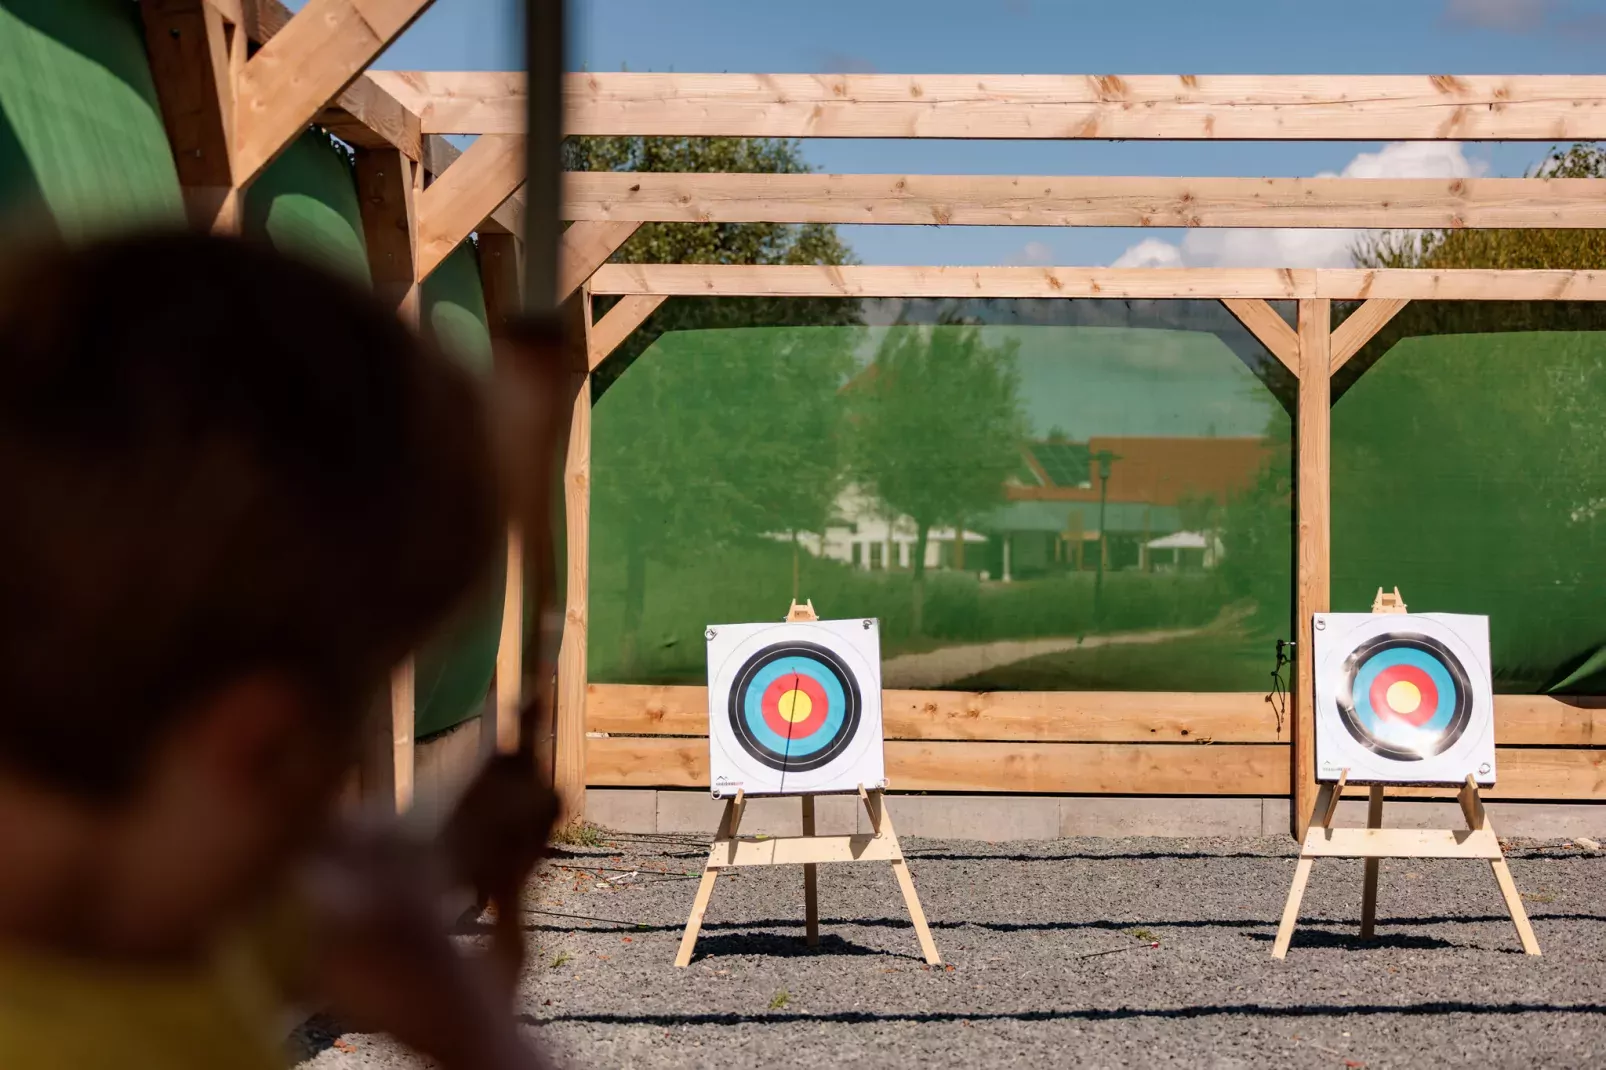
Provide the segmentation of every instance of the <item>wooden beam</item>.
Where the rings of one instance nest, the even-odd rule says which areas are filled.
[[[597,271],[591,282],[595,294],[660,294],[668,296],[759,296],[1103,298],[1207,298],[1236,297],[1286,300],[1313,295],[1316,286],[1315,271],[1266,269],[1124,269],[1073,267],[912,267],[892,266],[608,264]],[[628,226],[633,224],[576,223],[570,227]]]
[[[1502,179],[1184,178],[1133,176],[1059,176],[657,173],[598,171],[567,174],[562,210],[565,219],[677,222],[1148,227],[1441,228],[1606,228],[1606,204],[1600,179],[1506,178]]]
[[[1333,332],[1330,372],[1335,373],[1369,341],[1380,330],[1408,304],[1408,300],[1395,298],[1373,298],[1366,301],[1352,312]]]
[[[888,690],[882,692],[884,737],[890,740],[1113,742],[1288,742],[1263,693],[1069,692],[983,692]],[[593,684],[588,689],[588,729],[597,732],[636,735],[707,735],[708,720],[707,687]]]
[[[1147,743],[1050,743],[890,740],[885,744],[887,771],[894,790],[1045,794],[1053,793],[1223,795],[1286,795],[1289,790],[1288,745],[1224,743],[1206,746]],[[706,738],[613,736],[587,739],[589,784],[598,787],[708,788],[709,746]],[[1606,752],[1596,749],[1521,748],[1499,748],[1495,757],[1500,783],[1483,795],[1501,801],[1606,801]],[[1390,788],[1390,797],[1454,799],[1455,787]]]
[[[416,327],[419,315],[419,292],[415,274],[416,204],[422,173],[417,163],[395,148],[357,149],[355,167],[361,218],[375,294]]]
[[[903,857],[896,838],[869,834],[849,834],[829,836],[772,837],[718,841],[713,846],[707,866],[711,870],[749,866],[866,861],[891,861]],[[805,796],[807,802],[813,797]]]
[[[232,145],[235,73],[244,64],[246,36],[205,0],[147,0],[140,4],[151,71],[182,190],[189,224],[195,229],[222,234],[237,234],[241,224],[241,192],[234,176]]]
[[[310,0],[288,23],[278,30],[240,70],[235,81],[234,161],[236,186],[245,187],[364,71],[366,67],[428,7],[432,0]]]
[[[560,244],[560,271],[558,300],[566,300],[578,291],[608,259],[621,246],[633,235],[641,224],[633,222],[588,222],[571,224],[564,232]]]
[[[1220,743],[1229,742],[1288,742],[1288,728],[1280,726],[1263,693],[1079,692],[971,692],[924,690],[884,690],[882,694],[884,736],[889,740]],[[594,732],[641,736],[704,736],[708,728],[707,687],[592,683],[587,688],[587,729]],[[1568,749],[1606,746],[1606,696],[1495,695],[1494,699],[1496,742],[1501,747]],[[1427,793],[1443,797],[1445,790],[1434,788]],[[1391,789],[1403,797],[1414,789]],[[1534,755],[1527,749],[1512,753]]]
[[[421,305],[419,288],[414,279],[416,240],[415,200],[423,176],[420,167],[400,150],[388,147],[358,149],[355,164],[359,208],[375,294],[398,313],[399,318],[415,332],[420,328]],[[371,793],[388,779],[373,765],[387,759],[396,812],[406,812],[414,802],[416,689],[414,660],[410,657],[392,671],[389,717],[374,721],[375,740],[363,748],[362,781]]]
[[[1303,854],[1310,857],[1384,858],[1394,857],[1495,859],[1503,857],[1494,832],[1486,829],[1461,831],[1437,829],[1327,828],[1313,831],[1304,841]]]
[[[524,181],[526,140],[522,135],[488,135],[478,138],[461,157],[442,172],[418,197],[419,252],[417,268],[419,282],[425,279]]]
[[[1295,594],[1295,684],[1291,704],[1293,721],[1291,767],[1294,838],[1303,839],[1311,818],[1317,787],[1315,772],[1315,680],[1313,650],[1313,615],[1330,609],[1330,340],[1331,302],[1326,299],[1300,300],[1298,313],[1300,356],[1296,433],[1296,500],[1297,526]]]
[[[658,295],[630,295],[623,298],[593,326],[588,352],[590,367],[594,370],[648,318],[668,298]]]
[[[565,616],[559,657],[554,782],[566,821],[584,816],[588,753],[586,731],[588,625],[589,621],[589,543],[592,394],[588,369],[577,381],[564,468],[567,567]],[[589,348],[592,326],[591,294],[583,290],[578,298],[580,319],[585,329],[579,343]]]
[[[1606,300],[1606,271],[1533,270],[1303,269],[1243,269],[1233,268],[1129,269],[1074,267],[928,267],[891,266],[607,264],[591,279],[594,294],[659,294],[669,296],[795,296],[1037,298],[1224,298],[1365,300],[1374,297],[1455,300]],[[635,224],[576,223],[571,226],[630,226]]]
[[[887,741],[885,748],[887,773],[893,790],[904,791],[1127,794],[1282,795],[1288,790],[1287,746],[1276,744],[1223,744],[1204,746],[1132,743],[1007,743]],[[709,747],[706,739],[613,737],[588,739],[587,766],[592,785],[630,787],[709,787]]]
[[[495,667],[494,700],[496,749],[503,754],[517,750],[520,732],[519,713],[523,701],[526,564],[523,533],[515,521],[507,527],[503,609]],[[489,331],[497,358],[496,372],[503,394],[513,390],[512,370],[505,361],[510,330],[522,307],[521,253],[519,239],[510,234],[481,234],[478,246],[480,272]]]
[[[418,117],[364,73],[358,76],[333,102],[319,113],[314,122],[355,148],[396,148],[415,161],[422,157],[422,138]],[[295,15],[279,0],[206,0],[237,25],[244,25],[251,41],[264,44],[288,25]]]
[[[522,309],[523,297],[523,256],[521,238],[511,234],[481,232],[478,243],[479,263],[489,332],[494,341],[508,337],[512,322]]]
[[[1264,300],[1253,299],[1223,298],[1221,302],[1288,370],[1298,376],[1299,344],[1298,335],[1285,319]]]
[[[523,193],[521,188],[513,194],[480,224],[481,229],[496,233],[508,233],[523,239],[525,232],[523,222]],[[430,175],[440,175],[461,157],[462,151],[438,135],[425,135],[421,143],[421,161]]]
[[[579,135],[1051,139],[1334,140],[1516,140],[1561,141],[1606,139],[1606,78],[1595,76],[1348,76],[724,74],[619,72],[571,74],[567,84],[566,131]],[[526,106],[523,74],[482,72],[387,72],[387,86],[419,112],[427,130],[451,133],[522,132]]]

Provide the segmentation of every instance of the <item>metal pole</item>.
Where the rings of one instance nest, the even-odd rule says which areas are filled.
[[[1107,468],[1101,471],[1100,489],[1099,540],[1100,544],[1093,602],[1093,616],[1095,623],[1102,621],[1102,588],[1105,558],[1107,552],[1106,517],[1106,502],[1108,478]]]

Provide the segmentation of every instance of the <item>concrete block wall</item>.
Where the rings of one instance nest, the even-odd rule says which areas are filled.
[[[965,839],[997,842],[1082,836],[1243,837],[1288,837],[1291,805],[1286,797],[1185,797],[977,795],[894,795],[888,796],[888,810],[900,836]],[[713,834],[724,804],[703,791],[593,788],[587,791],[587,819],[621,832]],[[1585,835],[1606,839],[1606,805],[1592,804],[1489,802],[1486,808],[1499,835],[1546,839]],[[1385,823],[1394,828],[1463,828],[1464,820],[1456,802],[1403,799],[1385,803]],[[800,801],[792,798],[759,798],[748,802],[742,832],[792,836],[801,832]],[[821,834],[870,831],[862,806],[855,796],[834,796],[818,799],[815,825]],[[1341,802],[1335,824],[1364,826],[1367,803],[1359,798]]]

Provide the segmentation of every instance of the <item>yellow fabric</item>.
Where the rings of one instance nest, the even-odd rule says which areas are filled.
[[[274,1001],[264,976],[249,965],[254,960],[242,950],[225,951],[203,966],[162,971],[118,966],[0,948],[0,1067],[10,1070],[277,1070],[284,1065],[274,1033]]]

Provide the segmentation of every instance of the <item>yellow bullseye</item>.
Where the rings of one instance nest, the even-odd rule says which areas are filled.
[[[798,723],[807,719],[812,711],[812,702],[808,695],[802,690],[795,689],[785,692],[780,696],[778,704],[778,712],[783,719],[790,723]]]
[[[1403,714],[1414,713],[1421,704],[1422,696],[1418,687],[1409,681],[1399,680],[1389,686],[1386,692],[1386,701],[1393,711]]]

